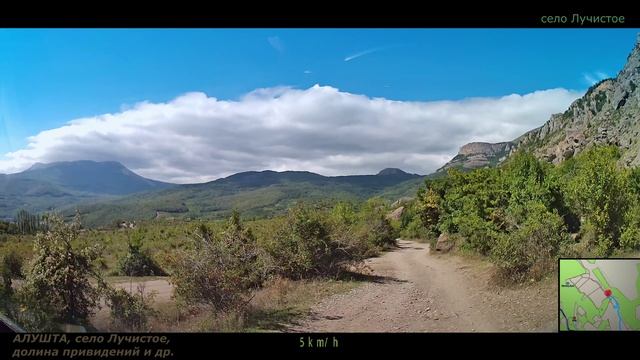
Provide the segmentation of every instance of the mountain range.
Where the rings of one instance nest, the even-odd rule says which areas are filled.
[[[360,200],[373,196],[380,196],[392,200],[413,195],[426,176],[407,173],[399,169],[385,169],[374,175],[335,176],[331,177],[303,171],[253,171],[239,173],[207,183],[181,185],[165,183],[144,178],[116,162],[73,161],[47,164],[37,164],[18,174],[0,175],[0,218],[10,218],[21,208],[34,212],[60,210],[67,215],[79,210],[86,224],[92,226],[106,225],[117,220],[132,220],[165,217],[199,217],[216,218],[228,215],[234,208],[249,216],[261,217],[284,211],[293,202],[302,199],[314,202],[333,199]],[[430,176],[441,176],[449,167],[469,170],[481,167],[498,166],[519,148],[529,150],[542,159],[556,163],[563,161],[590,147],[601,144],[612,144],[621,148],[621,166],[640,166],[640,35],[622,70],[615,78],[603,80],[591,87],[563,113],[555,114],[543,125],[524,134],[514,140],[495,144],[476,142],[463,145],[456,156]]]
[[[0,174],[0,218],[11,218],[19,208],[34,212],[43,212],[62,208],[84,201],[95,201],[108,198],[113,198],[143,191],[149,191],[170,188],[172,184],[147,179],[136,174],[117,162],[82,161],[58,162],[46,164],[37,163],[23,172],[12,174]]]
[[[422,182],[423,176],[407,173],[399,169],[388,168],[381,171],[376,175],[326,176],[304,171],[252,171],[239,173],[210,182],[198,184],[171,184],[148,179],[134,173],[118,162],[99,162],[83,160],[45,164],[38,163],[23,172],[0,176],[0,218],[11,219],[20,208],[33,212],[59,211],[70,216],[78,209],[83,215],[83,221],[90,226],[107,225],[119,220],[136,220],[160,217],[200,217],[215,218],[228,215],[233,208],[249,216],[264,216],[283,211],[293,202],[302,199],[313,202],[330,199],[361,200],[377,195],[392,199],[414,194]]]

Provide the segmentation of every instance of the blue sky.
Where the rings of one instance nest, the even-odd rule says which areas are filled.
[[[560,30],[524,29],[371,29],[348,30],[300,29],[195,30],[186,29],[136,30],[0,29],[0,155],[27,147],[27,138],[44,130],[57,128],[74,119],[119,112],[143,101],[154,103],[166,102],[188,92],[201,92],[220,100],[237,100],[255,89],[287,86],[296,89],[308,89],[316,84],[332,87],[342,92],[401,101],[459,100],[472,97],[493,98],[515,93],[522,95],[548,89],[584,90],[594,81],[605,75],[614,76],[621,68],[634,43],[638,29],[564,29]]]

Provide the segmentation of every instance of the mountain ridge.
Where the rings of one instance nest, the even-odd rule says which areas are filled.
[[[139,208],[146,218],[169,214],[179,214],[196,217],[225,213],[235,207],[262,215],[268,214],[272,210],[278,210],[277,204],[308,199],[314,201],[326,198],[356,200],[377,194],[392,196],[400,196],[415,193],[424,176],[408,173],[396,168],[387,168],[374,175],[325,176],[307,171],[276,171],[270,170],[241,172],[205,183],[183,184],[169,184],[141,177],[118,162],[112,161],[99,162],[87,160],[47,163],[36,163],[23,172],[12,174],[0,174],[0,218],[11,218],[17,210],[23,208],[31,212],[60,211],[69,214],[80,208],[83,213],[101,214],[88,220],[90,224],[105,225],[105,221],[125,213],[127,219],[141,218],[134,211]],[[136,202],[144,203],[139,207]]]
[[[104,226],[122,219],[131,220],[140,220],[164,217],[195,218],[222,218],[228,216],[233,209],[241,211],[247,217],[265,217],[283,212],[296,201],[319,202],[330,200],[360,201],[373,196],[384,196],[394,200],[398,197],[414,195],[425,176],[407,173],[403,171],[382,176],[373,175],[326,176],[304,171],[287,171],[279,172],[267,170],[242,172],[206,183],[178,185],[174,187],[154,192],[135,194],[122,198],[96,202],[77,204],[66,209],[66,215],[72,215],[78,208],[88,226]]]
[[[620,147],[622,154],[620,161],[623,166],[636,166],[640,165],[640,104],[640,33],[624,65],[615,78],[604,79],[591,86],[583,96],[573,102],[564,112],[551,115],[549,119],[542,125],[526,132],[512,141],[488,145],[511,144],[502,146],[503,154],[497,158],[488,150],[479,151],[472,156],[466,155],[461,152],[437,171],[441,172],[453,167],[468,170],[481,167],[498,165],[519,149],[529,150],[538,157],[553,163],[559,163],[574,156],[588,148],[599,145],[614,145]],[[461,150],[472,143],[462,146]],[[485,161],[474,161],[478,159]]]
[[[155,190],[168,188],[175,185],[152,180],[142,177],[129,170],[123,165],[115,161],[99,162],[87,160],[46,163],[36,163],[24,171],[10,174],[0,174],[0,218],[11,219],[20,208],[33,212],[40,212],[53,211],[81,202],[104,200],[143,191]]]

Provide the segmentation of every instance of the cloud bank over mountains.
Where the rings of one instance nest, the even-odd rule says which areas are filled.
[[[451,101],[405,102],[347,93],[333,87],[316,85],[307,89],[279,87],[256,90],[237,100],[220,100],[198,92],[184,94],[166,103],[140,103],[122,112],[72,120],[63,126],[41,132],[29,138],[26,148],[0,156],[0,174],[24,170],[36,162],[70,161],[75,160],[118,161],[142,176],[159,180],[180,183],[205,182],[237,172],[252,170],[305,170],[327,175],[372,174],[386,167],[398,167],[408,171],[423,174],[430,173],[454,156],[461,145],[473,141],[499,142],[511,140],[529,130],[543,124],[552,113],[562,112],[583,93],[559,88],[494,98],[473,98]]]

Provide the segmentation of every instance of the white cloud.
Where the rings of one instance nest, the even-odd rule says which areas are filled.
[[[327,175],[372,174],[386,167],[398,167],[408,171],[424,174],[432,172],[454,156],[461,145],[471,141],[497,142],[511,140],[546,121],[551,114],[564,110],[581,94],[563,89],[539,91],[524,95],[510,95],[498,98],[473,98],[456,101],[416,102],[395,101],[342,92],[333,87],[316,85],[305,90],[282,87],[256,90],[236,101],[219,100],[202,93],[187,93],[167,103],[140,103],[122,112],[73,120],[61,127],[44,131],[29,138],[26,148],[6,154],[0,161],[0,173],[21,171],[36,162],[65,161],[87,159],[101,161],[116,160],[143,176],[155,179],[182,183],[207,181],[241,171],[270,169],[277,170],[307,170]]]
[[[271,47],[275,49],[278,53],[283,53],[285,50],[284,42],[277,36],[271,36],[273,37],[268,37],[267,40]]]
[[[386,49],[383,47],[379,47],[377,48],[373,48],[362,51],[348,56],[344,58],[345,63],[361,57],[364,56],[380,51]]]

